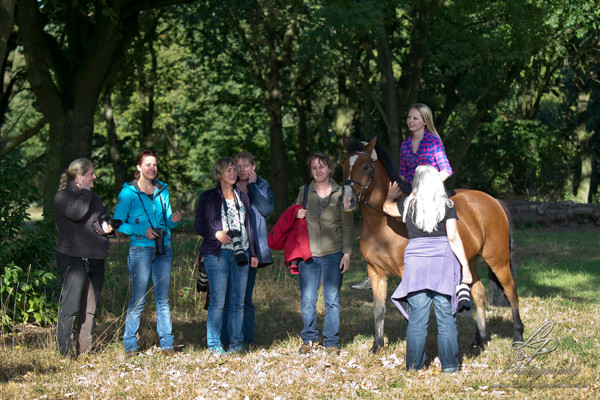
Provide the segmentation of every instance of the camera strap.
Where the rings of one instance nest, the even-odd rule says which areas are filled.
[[[151,220],[147,211],[145,208],[141,195],[138,191],[137,193],[145,213],[147,217],[150,224],[150,227],[154,229],[154,227],[152,224]],[[159,200],[160,200],[163,217],[165,228],[167,228],[166,218],[165,213],[164,205],[162,199],[163,198],[159,196]]]
[[[144,206],[143,201],[141,197],[141,195],[139,192],[137,193],[140,200],[142,206],[149,222],[151,228],[154,229],[154,227],[151,221],[148,213]]]

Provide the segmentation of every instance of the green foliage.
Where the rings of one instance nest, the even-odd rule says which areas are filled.
[[[0,323],[2,327],[9,327],[22,322],[33,322],[46,325],[55,319],[57,306],[53,298],[56,291],[56,274],[44,270],[53,258],[55,235],[50,221],[42,222],[35,225],[33,231],[26,231],[25,222],[30,219],[27,210],[31,203],[41,200],[37,190],[29,184],[31,173],[19,162],[14,162],[6,158],[0,160],[0,233],[3,243],[0,249],[1,286],[0,291]],[[26,270],[22,266],[28,266]]]
[[[559,132],[551,129],[537,121],[514,120],[508,121],[497,119],[481,126],[479,135],[470,148],[470,156],[464,163],[464,169],[461,174],[459,187],[484,188],[492,194],[502,197],[513,194],[528,199],[562,199],[564,187],[569,176],[570,164],[574,148],[568,137],[562,137]]]
[[[57,296],[60,291],[55,274],[41,270],[24,269],[12,263],[5,267],[0,277],[0,326],[4,329],[10,329],[19,323],[34,323],[38,325],[48,325],[56,321],[58,306]]]
[[[0,267],[13,263],[20,266],[25,266],[32,264],[36,267],[47,267],[53,257],[55,235],[52,221],[48,221],[37,223],[32,231],[26,231],[25,224],[30,218],[27,210],[30,205],[40,201],[41,197],[35,187],[30,184],[32,173],[18,161],[12,161],[5,158],[0,161],[0,235],[3,243],[0,249]]]

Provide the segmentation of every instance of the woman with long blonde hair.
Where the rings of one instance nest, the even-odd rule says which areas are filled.
[[[406,366],[407,370],[418,370],[424,368],[425,358],[424,346],[426,341],[430,309],[433,302],[438,326],[438,353],[444,372],[454,372],[459,368],[456,316],[458,301],[456,290],[460,283],[468,284],[472,282],[472,277],[457,226],[457,213],[452,201],[447,197],[439,172],[432,165],[420,165],[416,169],[413,189],[409,196],[398,200],[400,191],[396,182],[391,183],[383,209],[386,214],[396,217],[402,217],[406,224],[409,240],[404,255],[404,274],[400,284],[392,296],[392,300],[408,320]]]
[[[447,158],[443,144],[434,124],[432,111],[428,106],[422,103],[416,103],[410,106],[407,118],[407,124],[410,134],[408,138],[403,141],[400,152],[400,162],[399,177],[412,185],[416,168],[420,165],[428,164],[433,166],[439,172],[442,182],[452,175],[453,171]]]

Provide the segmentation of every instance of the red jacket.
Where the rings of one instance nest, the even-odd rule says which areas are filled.
[[[290,267],[290,273],[294,274],[298,274],[298,261],[303,260],[307,261],[312,259],[306,219],[304,218],[298,219],[296,217],[298,210],[303,206],[296,204],[289,207],[279,218],[277,222],[268,234],[268,245],[271,249],[284,251],[284,261],[286,265]]]

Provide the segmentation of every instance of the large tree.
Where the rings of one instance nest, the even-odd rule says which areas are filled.
[[[138,32],[138,17],[142,11],[184,1],[166,0],[135,0],[79,1],[75,2],[22,0],[17,4],[16,17],[27,63],[28,80],[36,98],[35,106],[49,122],[49,140],[45,156],[46,180],[43,190],[45,200],[44,211],[47,215],[52,206],[52,195],[56,190],[60,173],[74,158],[91,155],[94,114],[97,109],[99,96],[110,78],[119,70],[121,58]]]

